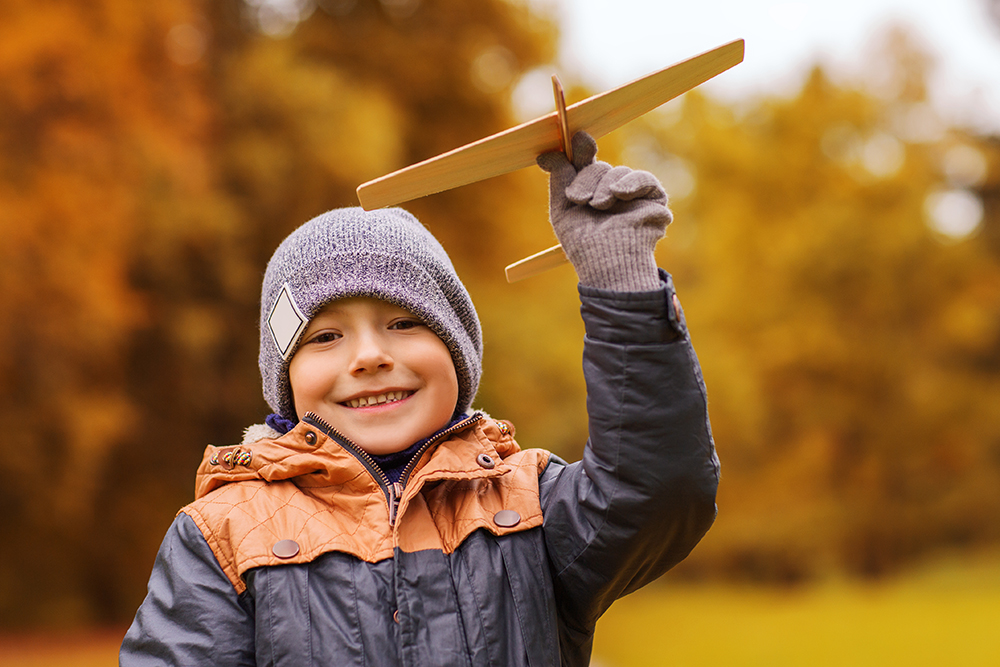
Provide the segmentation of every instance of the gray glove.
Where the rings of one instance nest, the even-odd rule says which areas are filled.
[[[659,289],[660,281],[653,253],[657,241],[664,236],[666,226],[673,220],[667,205],[667,195],[656,177],[645,171],[635,171],[627,167],[614,167],[595,160],[598,145],[590,135],[579,131],[573,138],[573,163],[561,152],[545,153],[537,158],[538,165],[550,175],[550,221],[558,238],[575,269],[581,284],[616,291],[649,291]]]

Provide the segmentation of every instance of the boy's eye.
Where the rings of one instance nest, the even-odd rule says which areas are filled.
[[[324,343],[331,342],[341,337],[341,334],[334,332],[322,332],[310,338],[307,342],[310,343]]]
[[[402,329],[410,329],[416,327],[422,326],[424,324],[418,320],[408,320],[401,320],[394,322],[390,324],[389,329],[399,330]]]

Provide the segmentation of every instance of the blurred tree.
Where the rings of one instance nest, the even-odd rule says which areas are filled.
[[[984,209],[975,189],[996,188],[1000,155],[995,141],[944,128],[927,103],[924,80],[931,63],[901,32],[888,35],[882,51],[868,59],[873,95],[836,86],[817,68],[797,97],[747,104],[741,115],[694,94],[650,135],[633,137],[634,146],[661,161],[668,188],[677,163],[694,183],[691,195],[675,203],[676,222],[661,251],[679,284],[703,363],[723,465],[719,520],[691,564],[762,579],[797,580],[835,567],[874,576],[938,550],[996,543],[1000,529],[1000,416],[1000,253],[994,239],[1000,222],[996,205]]]
[[[281,23],[266,2],[67,0],[41,4],[15,0],[0,7],[0,259],[0,413],[11,428],[2,444],[0,500],[0,624],[126,622],[141,600],[153,555],[175,511],[192,497],[193,473],[205,444],[235,441],[243,427],[266,415],[256,365],[259,285],[266,259],[283,236],[314,214],[352,202],[359,182],[513,123],[507,95],[521,73],[551,58],[553,26],[520,3],[498,0],[469,4],[458,0],[325,2]],[[532,197],[516,177],[421,205],[462,268],[501,264],[497,248],[515,257],[520,250],[507,225]]]
[[[231,442],[266,413],[256,367],[259,282],[266,262],[278,242],[299,223],[328,208],[353,204],[358,183],[514,124],[508,95],[522,74],[553,57],[554,27],[520,0],[322,0],[311,2],[8,0],[0,9],[0,408],[9,431],[0,443],[0,624],[126,622],[139,604],[156,548],[175,511],[192,497],[193,472],[205,444]],[[602,157],[656,170],[675,197],[676,220],[660,250],[663,265],[675,273],[704,365],[725,475],[719,523],[689,565],[782,581],[809,576],[830,565],[871,575],[936,549],[999,542],[1000,420],[995,414],[1000,364],[1000,147],[996,140],[942,127],[923,98],[928,58],[897,36],[871,62],[877,85],[839,88],[818,69],[796,98],[755,100],[736,110],[697,95],[602,141]],[[502,266],[554,242],[545,220],[545,178],[525,171],[407,204],[443,241],[478,304],[486,338],[485,374],[477,405],[517,423],[521,445],[551,447],[572,458],[586,436],[579,362],[581,332],[571,269],[555,271],[514,287],[502,283]]]
[[[130,392],[126,351],[151,318],[150,300],[132,281],[133,259],[143,242],[140,215],[153,182],[168,184],[184,196],[208,199],[205,145],[211,113],[197,67],[183,67],[165,55],[171,26],[191,20],[199,10],[193,2],[139,4],[117,1],[35,3],[16,0],[4,4],[0,14],[0,221],[4,242],[0,248],[0,346],[5,350],[0,361],[0,415],[9,426],[0,463],[4,483],[0,492],[4,538],[0,569],[0,620],[29,622],[43,614],[57,622],[86,616],[109,595],[100,585],[118,574],[103,571],[100,504],[106,485],[105,472],[122,446],[144,431],[144,409]]]

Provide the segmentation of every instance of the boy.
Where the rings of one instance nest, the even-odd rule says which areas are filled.
[[[584,355],[590,434],[582,462],[569,464],[542,450],[519,450],[511,424],[469,410],[481,375],[481,337],[475,309],[442,248],[416,220],[401,210],[331,212],[304,225],[281,244],[267,268],[262,294],[260,363],[266,398],[276,414],[247,432],[241,446],[208,449],[197,476],[197,500],[180,512],[161,546],[145,599],[121,648],[122,665],[588,665],[596,620],[615,599],[644,585],[684,558],[714,521],[718,465],[709,429],[704,386],[669,276],[655,267],[653,248],[670,220],[665,194],[653,175],[595,161],[596,143],[584,133],[574,137],[574,164],[560,153],[541,156],[538,164],[550,174],[550,220],[579,277],[586,334]]]

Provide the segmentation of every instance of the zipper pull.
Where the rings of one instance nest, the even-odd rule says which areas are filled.
[[[394,526],[402,493],[403,493],[403,486],[398,482],[394,482],[389,487],[389,522],[390,526]]]

